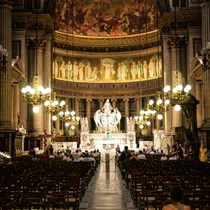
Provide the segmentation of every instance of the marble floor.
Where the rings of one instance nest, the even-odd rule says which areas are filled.
[[[101,164],[99,166],[95,175],[92,179],[86,192],[80,205],[80,210],[137,210],[134,206],[130,196],[130,192],[126,189],[125,184],[121,177],[120,171],[118,169],[115,165],[115,161],[113,157],[112,153],[108,154],[102,154],[101,160]],[[106,161],[111,159],[111,161]]]

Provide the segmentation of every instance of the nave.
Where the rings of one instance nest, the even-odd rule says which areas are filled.
[[[105,159],[104,153],[102,152],[100,164],[96,164],[96,168],[89,162],[67,162],[55,157],[54,159],[49,158],[41,159],[41,156],[35,160],[32,159],[28,156],[24,156],[13,159],[9,163],[5,162],[0,165],[0,209],[50,209],[48,210],[54,209],[107,210],[135,210],[130,196],[130,192],[126,189],[125,184],[121,177],[120,171],[115,164],[115,157],[114,152],[110,155],[110,159]]]
[[[110,162],[108,163],[104,160],[106,160],[102,153],[101,162],[99,166],[96,173],[92,179],[80,205],[80,210],[133,210],[137,209],[133,206],[133,202],[131,198],[130,193],[126,188],[125,182],[122,178],[121,173],[119,169],[115,164],[115,160],[112,153],[110,156]]]

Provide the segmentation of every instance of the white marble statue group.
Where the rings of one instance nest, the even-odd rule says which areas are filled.
[[[94,120],[96,124],[99,133],[100,132],[106,132],[117,133],[119,132],[118,125],[121,119],[121,114],[118,109],[119,108],[113,108],[110,103],[109,100],[110,99],[107,99],[103,107],[95,112],[94,116]]]
[[[116,108],[113,108],[110,103],[109,99],[107,99],[103,107],[95,112],[94,116],[94,120],[96,124],[98,134],[99,133],[119,133],[119,125],[121,118],[121,114],[116,106]],[[128,117],[126,118],[127,126],[127,132],[131,132],[135,131],[135,122],[134,118],[130,117]],[[80,120],[81,128],[81,132],[89,132],[88,118],[86,117],[82,117]]]

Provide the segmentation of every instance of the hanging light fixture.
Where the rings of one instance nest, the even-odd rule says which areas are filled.
[[[56,92],[53,92],[52,96],[52,100],[49,99],[44,102],[44,104],[46,111],[52,115],[52,120],[55,121],[57,120],[57,116],[61,111],[65,111],[64,110],[65,101],[63,100],[60,101],[57,99]]]
[[[140,114],[139,116],[135,116],[134,118],[135,122],[139,127],[141,129],[145,128],[145,126],[149,126],[151,125],[151,121],[154,117],[156,112],[155,110],[151,110],[149,106],[150,105],[147,105],[146,110],[140,110]],[[148,32],[147,34],[148,26],[146,22],[146,36],[145,34],[146,38],[146,46],[148,43]],[[148,80],[148,68],[147,70],[147,75],[145,75],[147,80]],[[147,89],[148,87],[148,82],[146,83],[147,85]],[[139,28],[140,30],[140,26],[139,24]],[[140,7],[139,10],[140,12]],[[147,51],[146,54],[147,56]],[[140,25],[140,22],[139,23]],[[140,31],[139,32],[140,34]],[[140,40],[139,41],[140,43]],[[148,90],[147,91],[148,93]]]
[[[138,128],[143,129],[146,125],[149,126],[151,125],[151,117],[152,117],[154,113],[150,112],[153,110],[140,110],[140,114],[141,115],[137,116],[134,117],[135,123],[140,127]]]
[[[155,111],[156,116],[158,120],[163,120],[164,116],[164,114],[168,109],[168,105],[169,107],[170,101],[168,99],[164,101],[163,102],[162,96],[160,91],[158,91],[158,93],[156,102],[156,104],[152,98],[149,102],[149,107],[153,110]]]
[[[57,97],[57,93],[54,91],[52,92],[52,96],[48,98],[49,99],[45,101],[44,104],[46,112],[50,113],[53,121],[56,121],[58,119],[58,115],[61,111],[65,111],[65,109],[64,105],[66,104],[64,100],[62,100],[60,101]],[[56,68],[55,65],[56,65],[54,60],[53,62],[52,75],[54,75],[53,80],[52,86],[54,90],[54,87],[55,89],[55,80],[54,69]],[[55,60],[55,50],[53,47],[53,57]],[[56,25],[55,20],[55,14],[54,17],[54,30]]]
[[[180,84],[178,84],[178,72],[176,72],[176,85],[171,91],[171,87],[169,85],[165,86],[163,90],[165,94],[165,98],[168,102],[172,106],[174,107],[176,111],[180,111],[181,109],[181,104],[184,103],[189,102],[190,100],[189,91],[191,90],[191,86],[190,85],[186,85],[183,89],[183,86]]]
[[[59,119],[64,122],[66,127],[70,127],[70,129],[74,130],[75,128],[79,123],[80,117],[78,116],[76,116],[76,112],[74,110],[70,111],[69,112],[68,106],[66,103],[65,107],[65,111],[60,111],[59,114]]]
[[[38,28],[38,15],[37,10],[38,8],[36,4],[36,25],[35,23],[36,31],[36,40],[35,38],[36,53],[35,60],[36,58],[35,64],[36,62],[36,73],[34,77],[33,78],[33,83],[32,87],[29,85],[21,89],[21,91],[23,95],[23,97],[26,102],[27,103],[33,105],[33,111],[34,113],[38,113],[39,111],[39,105],[43,104],[46,100],[50,97],[51,89],[50,87],[44,88],[43,86],[39,85],[39,78],[37,72],[37,54],[38,40],[38,36],[37,32]]]
[[[155,101],[152,99],[150,99],[148,105],[151,110],[154,111],[156,116],[158,120],[163,120],[164,118],[164,114],[167,110],[170,102],[167,98],[165,101],[161,98],[165,95],[159,91],[157,93],[157,99]],[[158,46],[159,38],[159,5],[157,0],[156,3],[156,10],[157,28],[157,61],[156,59],[157,65],[157,72],[158,86],[160,89],[160,84],[159,86],[160,80],[160,62],[159,55],[160,57],[159,48],[159,44]]]
[[[38,75],[35,75],[33,79],[33,85],[32,87],[30,86],[29,85],[23,88],[22,89],[21,91],[23,95],[25,101],[29,104],[33,105],[33,111],[34,113],[38,113],[39,112],[39,108],[38,106],[42,104],[50,97],[51,89],[50,87],[46,88],[46,89],[39,85],[39,82]]]
[[[179,84],[178,78],[177,63],[177,46],[179,39],[179,37],[177,37],[177,25],[176,12],[177,2],[179,1],[174,1],[173,5],[174,9],[175,30],[175,35],[174,39],[172,36],[171,39],[175,41],[176,54],[175,71],[176,69],[175,78],[175,86],[176,87],[172,88],[168,85],[165,86],[163,90],[164,92],[165,99],[169,102],[170,102],[170,105],[173,106],[176,111],[180,111],[182,103],[185,103],[190,101],[189,91],[191,90],[191,87],[188,83],[184,88],[183,85]]]

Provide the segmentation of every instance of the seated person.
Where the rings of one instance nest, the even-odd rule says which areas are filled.
[[[181,188],[177,186],[175,187],[173,187],[170,192],[170,196],[172,200],[172,203],[167,205],[163,206],[162,210],[189,210],[191,209],[190,206],[186,205],[183,204],[181,200],[182,200],[183,194],[183,192]]]
[[[177,160],[177,156],[174,154],[175,155],[171,155],[169,158],[169,160]]]
[[[146,160],[146,158],[145,153],[144,155],[141,149],[139,152],[139,155],[137,156],[137,160]]]
[[[164,153],[160,159],[161,160],[168,160],[166,154]]]

